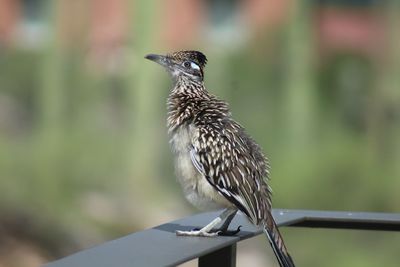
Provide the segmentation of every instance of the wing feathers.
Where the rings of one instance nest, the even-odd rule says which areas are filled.
[[[262,221],[266,208],[270,208],[270,193],[263,177],[267,172],[267,163],[264,156],[258,146],[245,134],[240,126],[231,123],[220,127],[225,130],[220,131],[214,127],[213,128],[209,125],[203,125],[198,128],[198,132],[195,136],[190,149],[190,156],[194,166],[208,181],[213,187],[246,214],[253,223],[258,224]],[[262,205],[261,201],[267,202]]]

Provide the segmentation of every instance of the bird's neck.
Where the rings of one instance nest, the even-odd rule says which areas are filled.
[[[194,79],[185,75],[179,75],[174,81],[174,86],[172,90],[170,95],[179,94],[179,95],[184,94],[196,96],[196,95],[200,96],[203,94],[207,94],[207,92],[202,79]]]
[[[198,106],[200,102],[211,100],[212,96],[207,92],[203,81],[199,81],[188,78],[184,76],[177,78],[168,98],[167,102],[168,114],[167,122],[169,131],[173,131],[177,127],[192,119],[199,107]]]

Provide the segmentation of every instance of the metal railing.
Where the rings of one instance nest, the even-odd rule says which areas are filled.
[[[175,234],[175,230],[189,230],[203,226],[220,214],[217,212],[208,212],[185,218],[142,231],[134,233],[118,239],[106,242],[93,248],[84,250],[46,265],[46,267],[58,267],[81,266],[90,267],[115,266],[124,267],[147,266],[174,266],[199,257],[198,265],[202,267],[225,266],[232,267],[236,266],[236,243],[243,240],[259,235],[262,231],[250,224],[242,214],[237,215],[230,225],[235,230],[237,226],[243,225],[238,235],[230,237],[223,236],[214,238],[194,237],[180,237]],[[354,212],[321,211],[301,210],[288,210],[274,209],[273,214],[278,226],[311,227],[345,229],[382,230],[387,231],[400,231],[400,214],[386,213]]]

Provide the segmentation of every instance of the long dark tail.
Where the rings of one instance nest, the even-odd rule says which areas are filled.
[[[269,218],[266,223],[265,221],[264,227],[264,231],[267,236],[276,257],[279,263],[280,267],[295,267],[295,265],[292,259],[287,250],[282,237],[276,224],[273,218],[271,213],[269,213]]]

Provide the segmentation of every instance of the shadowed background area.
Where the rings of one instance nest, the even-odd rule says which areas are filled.
[[[172,81],[162,69],[143,58],[148,53],[160,54],[185,49],[195,49],[204,52],[209,58],[205,73],[206,86],[213,93],[228,101],[235,117],[261,145],[272,163],[273,204],[276,208],[400,212],[400,30],[400,3],[396,0],[320,0],[306,1],[284,0],[95,0],[79,1],[57,0],[0,0],[0,266],[35,266],[96,244],[197,212],[184,200],[174,175],[165,124],[166,114],[165,101]],[[283,229],[282,233],[295,261],[299,266],[397,266],[400,259],[398,252],[400,234],[396,233],[315,229]],[[238,266],[276,266],[273,255],[263,236],[238,245]]]

